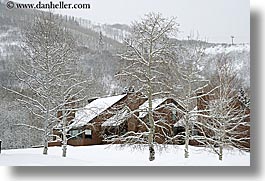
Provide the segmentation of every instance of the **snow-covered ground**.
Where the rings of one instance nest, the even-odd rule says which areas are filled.
[[[133,150],[129,147],[121,148],[118,146],[99,145],[95,146],[88,146],[76,147],[68,146],[67,153],[68,154],[66,158],[61,157],[62,152],[61,147],[50,147],[48,151],[48,155],[42,155],[42,148],[19,149],[11,150],[2,150],[0,157],[0,166],[250,166],[250,153],[240,152],[236,149],[224,151],[224,156],[223,161],[219,161],[217,155],[203,148],[194,147],[190,146],[190,157],[186,159],[184,157],[183,146],[173,147],[171,144],[165,151],[157,152],[155,161],[150,162],[148,159],[148,148],[141,150]]]

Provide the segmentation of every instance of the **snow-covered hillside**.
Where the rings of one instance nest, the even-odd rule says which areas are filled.
[[[89,20],[84,19],[80,19],[79,22],[79,24],[83,27],[87,28],[99,33],[100,32],[102,32],[103,36],[104,36],[119,42],[122,43],[123,43],[124,39],[125,38],[130,35],[130,28],[128,25],[122,24],[114,24],[114,25],[95,23],[97,22],[92,22]]]
[[[20,30],[17,28],[16,28],[9,26],[2,26],[0,29],[0,58],[5,57],[9,55],[13,55],[15,50],[20,43],[18,40],[18,38],[20,35]]]
[[[218,45],[207,48],[206,47],[205,53],[208,54],[212,54],[227,53],[236,52],[240,53],[244,51],[249,52],[250,50],[250,45],[248,44],[239,44],[237,45]]]
[[[156,155],[156,159],[151,163],[148,159],[148,149],[140,150],[133,150],[127,147],[122,149],[118,146],[98,145],[96,146],[73,147],[69,146],[67,150],[68,154],[66,158],[61,157],[62,152],[61,147],[53,147],[49,148],[49,155],[42,155],[42,148],[21,149],[11,150],[2,150],[0,157],[0,165],[3,166],[250,166],[250,153],[240,152],[236,149],[232,150],[225,150],[223,161],[219,161],[217,155],[208,151],[206,148],[190,147],[190,157],[185,159],[183,153],[184,146],[178,146],[174,148],[171,144],[168,149],[164,150]]]
[[[207,65],[208,69],[207,70],[213,74],[215,74],[214,70],[216,65],[216,60],[218,60],[218,56],[220,59],[220,55],[226,55],[229,59],[231,62],[231,66],[234,71],[237,75],[237,77],[241,82],[241,86],[242,86],[247,89],[249,89],[250,85],[250,45],[248,44],[241,44],[231,45],[227,44],[221,45],[216,44],[212,46],[205,49],[205,53],[207,57],[208,61]]]

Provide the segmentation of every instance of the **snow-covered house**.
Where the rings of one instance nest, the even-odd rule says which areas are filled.
[[[125,107],[114,115],[108,119],[102,124],[104,137],[107,137],[106,142],[111,141],[112,136],[123,135],[126,133],[132,132],[136,133],[139,132],[143,132],[147,131],[147,130],[144,124],[149,125],[148,116],[148,100],[146,100],[137,108],[132,111],[129,107]],[[153,115],[156,125],[156,132],[155,141],[159,143],[164,143],[165,138],[162,134],[167,134],[168,136],[172,136],[174,134],[173,129],[174,124],[183,116],[184,108],[178,102],[171,98],[163,98],[159,99],[152,99],[152,109]]]
[[[75,112],[75,117],[69,122],[68,131],[68,145],[79,146],[101,144],[107,143],[103,139],[112,135],[121,135],[127,132],[143,132],[147,130],[143,123],[149,124],[148,117],[148,99],[139,92],[130,92],[121,95],[111,96],[94,99],[90,100],[88,104],[84,107]],[[162,132],[170,136],[174,135],[173,127],[180,120],[184,112],[183,106],[172,98],[152,99],[152,109],[153,115],[156,125],[156,136],[155,140],[159,143],[163,143],[164,139]],[[54,133],[61,137],[60,133],[55,131]]]
[[[104,138],[104,139],[108,137],[108,138],[112,136],[119,135],[123,135],[128,132],[130,131],[134,131],[137,126],[138,122],[137,121],[137,117],[129,107],[125,106],[124,108],[116,112],[113,116],[108,119],[101,125],[102,129],[102,134]],[[104,142],[108,143],[107,139],[106,141],[105,139]]]
[[[83,145],[100,144],[102,140],[101,137],[100,133],[101,129],[100,125],[102,124],[103,120],[111,116],[110,109],[113,108],[118,105],[120,101],[126,97],[126,93],[122,95],[113,96],[109,97],[99,98],[86,105],[85,107],[76,112],[75,118],[72,121],[71,126],[70,124],[71,129],[69,131],[69,135],[74,138],[68,140],[68,144],[71,145]]]
[[[156,99],[152,100],[152,108],[154,120],[157,126],[156,125],[155,141],[159,143],[164,143],[166,140],[166,136],[170,136],[170,137],[174,136],[174,125],[178,123],[181,119],[185,113],[185,109],[183,105],[179,102],[172,98],[162,98],[160,99]],[[148,101],[147,101],[139,107],[139,118],[148,123]],[[144,129],[144,127],[140,127],[140,129]]]
[[[102,134],[102,124],[111,124],[111,120],[107,120],[114,115],[118,116],[121,111],[126,107],[131,110],[135,109],[146,100],[140,93],[130,92],[125,94],[113,96],[104,97],[90,100],[88,104],[84,107],[80,109],[75,113],[75,117],[70,121],[68,135],[69,138],[68,143],[69,145],[78,146],[89,145],[102,144],[103,135]],[[60,136],[62,135],[57,135]]]

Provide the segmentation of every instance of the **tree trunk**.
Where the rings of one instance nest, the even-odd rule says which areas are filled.
[[[223,157],[223,152],[224,142],[224,138],[226,133],[226,129],[225,120],[221,120],[221,121],[223,124],[221,128],[222,132],[222,134],[220,138],[219,153],[219,160],[222,161]]]
[[[186,115],[185,118],[185,145],[184,154],[185,158],[188,158],[189,157],[189,153],[188,149],[189,145],[189,126],[188,122],[190,122],[186,119],[188,119]]]
[[[62,156],[65,157],[66,157],[67,145],[63,145],[62,149],[63,151]]]
[[[153,93],[151,80],[152,76],[151,70],[152,60],[152,49],[153,47],[152,42],[151,40],[149,52],[149,56],[148,61],[149,59],[148,70],[148,114],[150,126],[148,142],[149,144],[149,160],[151,161],[155,160],[154,140],[155,130],[155,125],[153,117],[152,106],[152,93]]]
[[[150,126],[149,135],[148,141],[149,145],[149,160],[151,161],[155,160],[155,156],[154,143],[155,127],[154,121],[152,113],[152,96],[150,92],[148,97],[149,105],[149,109],[148,114]]]
[[[46,155],[48,154],[48,135],[49,137],[48,131],[49,117],[49,113],[50,115],[49,110],[49,104],[46,112],[46,115],[45,125],[44,140],[44,145],[43,154]]]
[[[44,141],[44,145],[43,154],[46,155],[48,154],[48,140],[46,138]]]
[[[155,160],[155,155],[154,144],[152,143],[150,144],[149,145],[149,161],[151,161]]]
[[[187,137],[185,140],[185,150],[184,148],[185,153],[184,154],[185,158],[188,158],[189,157],[189,153],[188,148],[189,140]]]
[[[149,139],[148,138],[149,146],[149,160],[151,161],[155,160],[155,156],[154,143],[154,139],[155,127],[153,118],[152,113],[149,113],[150,126]]]
[[[220,145],[219,150],[219,160],[222,161],[223,157],[223,147],[224,146]]]
[[[62,114],[63,128],[62,132],[63,134],[62,133],[63,138],[63,142],[62,145],[63,143],[62,149],[63,151],[62,156],[65,157],[66,157],[67,145],[67,140],[66,133],[67,135],[66,124],[67,120],[65,111],[63,110],[62,109]]]
[[[189,157],[189,142],[190,134],[189,136],[190,128],[190,122],[191,112],[190,112],[193,108],[192,103],[190,99],[192,98],[192,86],[191,82],[193,81],[191,77],[189,75],[188,81],[189,79],[188,90],[188,96],[187,111],[188,111],[187,115],[184,116],[185,126],[185,142],[184,157],[187,158]]]

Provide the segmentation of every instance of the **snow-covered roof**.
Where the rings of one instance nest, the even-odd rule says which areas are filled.
[[[128,117],[129,115],[129,111],[127,109],[123,109],[119,111],[119,112],[108,119],[102,124],[103,127],[110,126],[118,126],[122,124]]]
[[[83,126],[87,124],[92,120],[99,115],[104,111],[120,100],[126,96],[126,94],[121,95],[102,98],[99,98],[93,101],[87,105],[82,109],[76,112],[76,115],[71,126],[80,127],[78,126]]]
[[[140,112],[139,110],[139,118],[143,118],[147,115],[148,111],[148,100],[142,104],[139,108]],[[161,99],[156,99],[152,100],[152,111],[153,111],[161,104],[167,99],[165,98]]]
[[[181,104],[180,105],[178,101],[177,103],[179,105],[176,105],[176,104],[171,102],[171,103],[166,104],[160,107],[165,107],[170,109],[174,109],[180,112],[185,114],[185,111],[183,110],[184,108]]]
[[[180,127],[180,126],[184,127],[185,123],[184,125],[184,118],[181,118],[181,119],[177,121],[174,125],[174,127]]]

